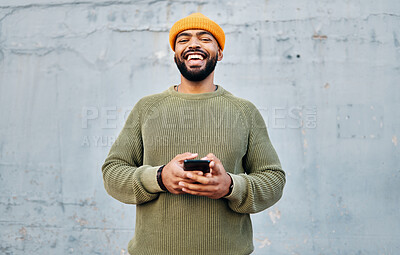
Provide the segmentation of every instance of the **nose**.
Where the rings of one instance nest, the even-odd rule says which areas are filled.
[[[189,43],[189,49],[193,49],[200,48],[200,43],[198,39],[196,38],[191,38],[191,39]]]

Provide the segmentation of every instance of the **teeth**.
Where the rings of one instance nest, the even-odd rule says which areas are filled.
[[[194,59],[198,59],[203,60],[203,57],[200,55],[189,55],[188,58],[188,60]]]

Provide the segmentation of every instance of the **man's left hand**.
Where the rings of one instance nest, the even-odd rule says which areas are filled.
[[[181,186],[183,192],[194,195],[200,196],[204,196],[208,197],[212,199],[218,199],[223,197],[227,195],[232,181],[230,177],[225,170],[221,162],[214,154],[211,153],[202,159],[210,160],[211,173],[208,173],[203,176],[194,174],[189,171],[184,171],[188,173],[186,173],[186,177],[196,182],[194,183],[189,183],[182,181],[179,182],[179,186]]]

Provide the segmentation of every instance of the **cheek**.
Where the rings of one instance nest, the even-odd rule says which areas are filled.
[[[184,50],[186,48],[181,45],[178,45],[178,43],[175,47],[175,55],[176,55],[180,56]]]
[[[179,52],[177,51],[175,51],[174,57],[175,63],[178,59],[182,59],[182,58]]]

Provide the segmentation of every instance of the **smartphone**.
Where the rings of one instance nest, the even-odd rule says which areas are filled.
[[[209,160],[184,160],[184,170],[187,171],[201,171],[204,173],[209,173],[210,171],[209,165],[211,161]]]

